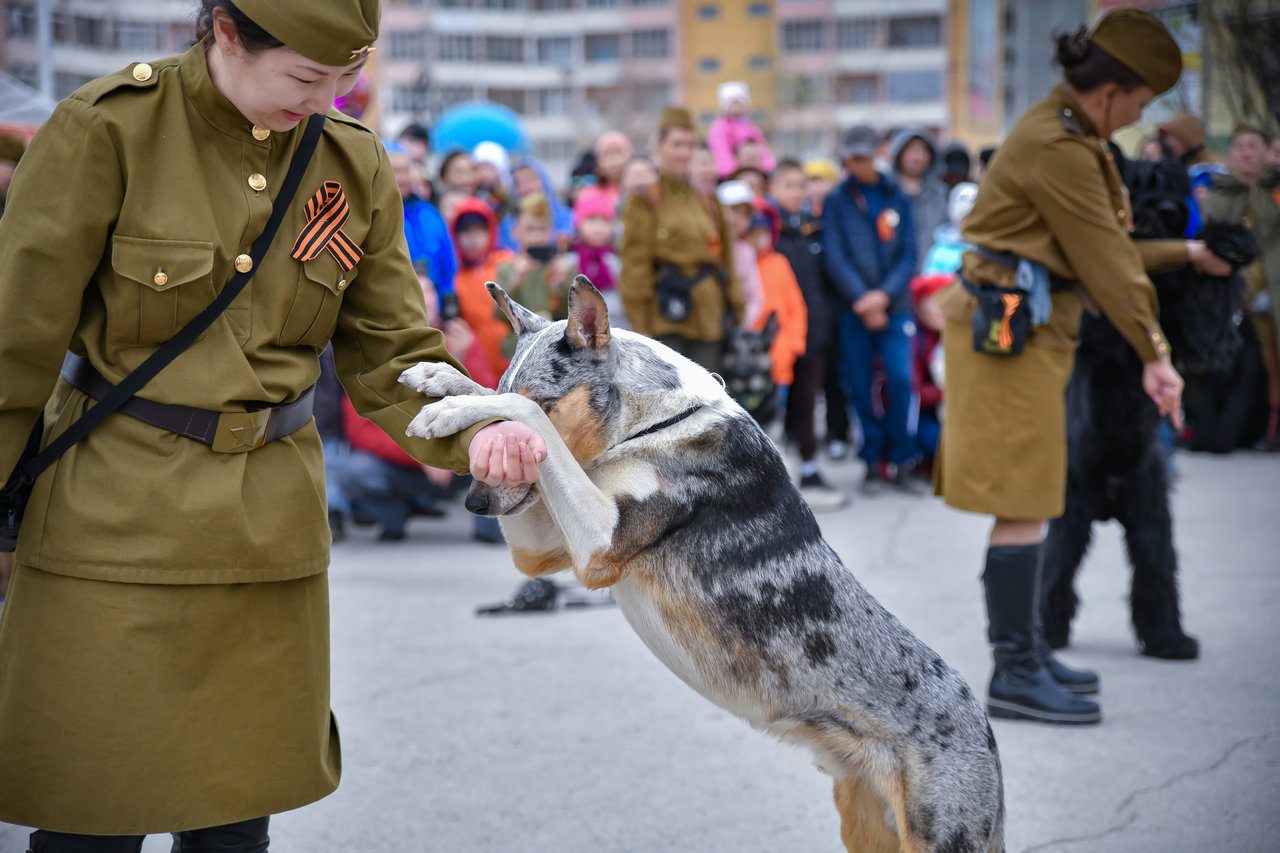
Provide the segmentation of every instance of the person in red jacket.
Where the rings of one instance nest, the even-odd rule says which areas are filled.
[[[912,360],[913,382],[917,394],[918,406],[916,437],[921,457],[920,476],[931,476],[941,429],[944,378],[942,352],[940,337],[945,318],[934,296],[955,280],[954,274],[917,275],[910,284],[918,328],[918,333],[913,342]]]
[[[496,389],[496,380],[505,370],[508,364],[502,353],[502,343],[510,330],[485,287],[486,281],[496,281],[498,265],[511,260],[514,256],[509,250],[497,248],[498,220],[490,205],[479,198],[467,197],[460,202],[449,225],[459,259],[459,268],[455,282],[460,314],[476,336],[474,351],[485,359],[490,374],[495,377],[493,385],[476,378],[480,383]]]

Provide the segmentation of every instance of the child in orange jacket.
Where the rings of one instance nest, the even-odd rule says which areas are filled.
[[[459,268],[454,281],[460,314],[476,336],[476,343],[484,353],[492,375],[500,377],[507,367],[507,362],[502,353],[502,342],[510,330],[499,317],[495,303],[484,286],[487,281],[497,281],[497,266],[515,257],[509,250],[497,248],[498,224],[496,216],[490,205],[479,198],[467,197],[459,203],[449,225],[459,259]]]
[[[788,386],[793,382],[795,361],[805,353],[808,315],[802,293],[789,262],[773,248],[781,228],[781,217],[773,206],[763,199],[757,198],[754,204],[755,212],[745,238],[757,251],[757,265],[763,291],[763,306],[753,326],[756,331],[763,330],[770,314],[776,316],[779,328],[770,350],[773,380],[777,386]]]

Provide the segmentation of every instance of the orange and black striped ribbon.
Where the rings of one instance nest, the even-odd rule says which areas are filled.
[[[351,212],[339,183],[335,181],[326,181],[320,190],[306,203],[305,210],[308,221],[297,239],[291,252],[292,257],[303,262],[310,261],[326,249],[331,253],[343,271],[351,270],[363,256],[362,249],[341,230]]]
[[[1011,348],[1013,343],[1013,338],[1011,324],[1012,318],[1021,302],[1021,296],[1017,294],[1006,294],[1001,297],[1004,308],[1004,314],[998,329],[998,343],[1001,349],[1007,350]]]

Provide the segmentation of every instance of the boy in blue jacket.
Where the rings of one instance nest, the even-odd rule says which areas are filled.
[[[917,248],[910,200],[889,176],[877,172],[874,162],[877,134],[868,126],[857,126],[846,133],[840,153],[849,176],[828,195],[823,206],[823,259],[840,300],[839,337],[845,384],[861,423],[864,440],[859,454],[868,466],[862,492],[875,493],[888,483],[915,494],[924,494],[926,484],[914,474],[915,444],[909,421],[912,408],[911,340],[915,333],[909,285],[916,268]],[[875,357],[880,356],[887,384],[887,405],[873,391]]]

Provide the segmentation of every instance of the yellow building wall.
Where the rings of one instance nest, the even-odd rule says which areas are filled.
[[[752,113],[763,113],[762,128],[767,132],[772,129],[778,102],[775,32],[776,24],[774,6],[780,0],[769,0],[769,15],[757,17],[748,14],[752,4],[746,0],[687,0],[681,4],[681,59],[685,104],[705,135],[709,125],[708,117],[718,113],[717,88],[722,82],[743,81],[750,87]],[[704,17],[701,10],[705,8],[717,8],[719,14],[713,18]],[[718,63],[714,70],[708,70],[703,63],[710,60]],[[765,62],[753,70],[752,60]]]

